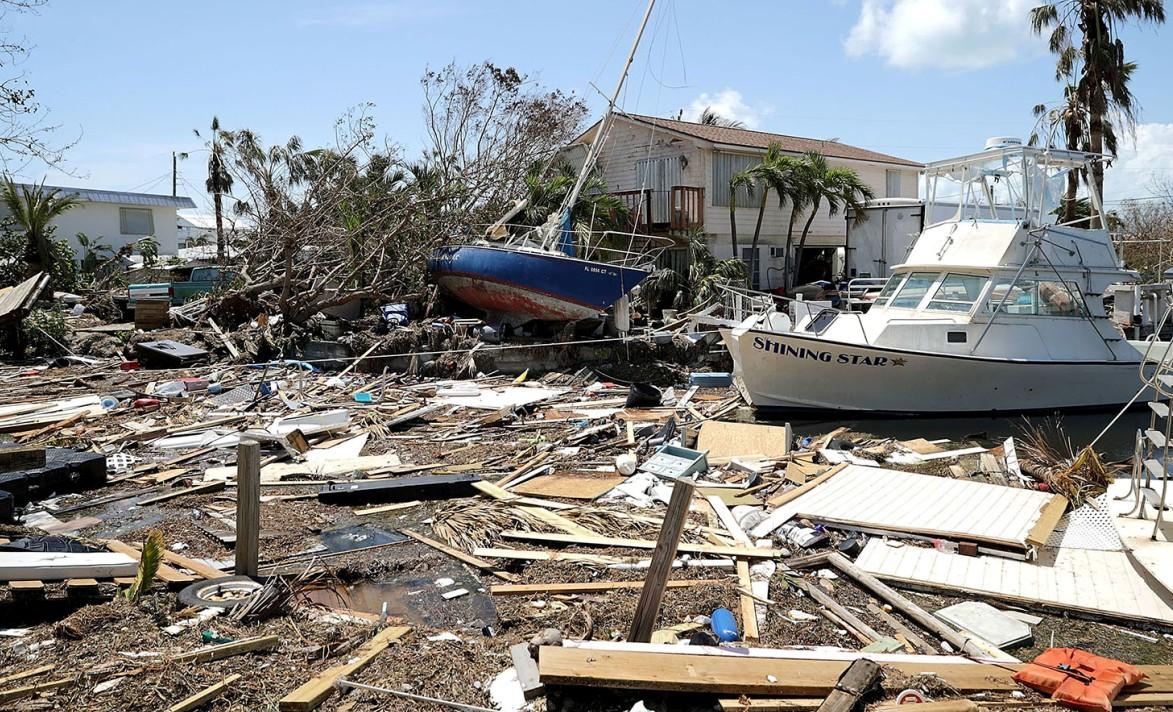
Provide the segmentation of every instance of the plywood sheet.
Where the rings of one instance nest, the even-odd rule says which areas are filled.
[[[1044,513],[1063,506],[1065,501],[1058,495],[979,482],[853,465],[847,465],[831,478],[785,505],[785,511],[797,516],[828,523],[882,531],[944,537],[1025,549],[1029,542],[1043,544],[1051,530],[1036,527]],[[779,516],[776,511],[769,519],[774,520]]]
[[[881,579],[917,587],[972,593],[1012,602],[1039,605],[1058,610],[1074,611],[1122,620],[1173,625],[1173,610],[1167,595],[1151,587],[1126,552],[1079,549],[1044,549],[1035,563],[986,556],[974,557],[943,553],[935,549],[907,545],[895,547],[879,539],[872,539],[856,561],[857,566]]]
[[[1106,501],[1110,509],[1114,526],[1124,546],[1137,564],[1143,568],[1168,592],[1173,592],[1173,512],[1166,511],[1159,527],[1155,521],[1157,512],[1153,506],[1145,506],[1144,511],[1146,518],[1130,516],[1136,509],[1136,496],[1131,490],[1131,479],[1121,479],[1108,488]],[[1154,482],[1158,494],[1160,490],[1161,482]]]
[[[587,473],[558,472],[540,476],[510,488],[514,492],[520,494],[575,499],[593,500],[625,481],[626,478],[609,473]]]
[[[770,459],[780,458],[789,452],[789,444],[785,435],[786,431],[785,427],[746,423],[715,421],[708,421],[703,424],[698,435],[697,449],[708,453],[710,463],[716,458],[727,458],[747,456],[754,456]]]

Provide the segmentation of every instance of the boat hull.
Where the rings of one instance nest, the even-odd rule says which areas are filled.
[[[1038,361],[939,354],[844,343],[804,335],[739,328],[722,332],[747,395],[755,407],[766,409],[850,412],[864,414],[975,414],[1108,409],[1128,403],[1140,387],[1139,361]]]
[[[439,247],[428,260],[429,273],[442,290],[466,304],[513,323],[532,321],[567,321],[596,317],[647,277],[648,271],[553,254],[477,245]]]

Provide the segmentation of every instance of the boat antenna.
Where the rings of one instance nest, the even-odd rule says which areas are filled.
[[[641,39],[650,17],[655,0],[649,0],[647,7],[620,76],[608,102],[607,110],[596,132],[576,181],[566,200],[563,205],[561,212],[569,211],[573,208],[590,173],[593,169],[602,146],[604,136],[608,133],[613,115],[615,106],[627,78]]]

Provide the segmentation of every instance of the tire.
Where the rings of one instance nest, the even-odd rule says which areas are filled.
[[[178,599],[183,605],[198,608],[219,608],[225,610],[230,610],[251,600],[252,595],[243,595],[217,600],[216,595],[223,591],[239,592],[243,594],[254,594],[263,588],[263,584],[258,582],[247,576],[230,576],[221,578],[196,582],[181,590],[178,594]]]

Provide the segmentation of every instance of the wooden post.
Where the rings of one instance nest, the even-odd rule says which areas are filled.
[[[850,712],[858,706],[862,697],[878,683],[881,673],[881,666],[869,659],[860,659],[853,662],[841,675],[835,687],[818,708],[818,712]]]
[[[677,550],[678,543],[686,521],[694,491],[694,484],[689,480],[677,479],[672,493],[644,583],[628,637],[629,642],[649,642],[655,625],[662,598]]]
[[[250,441],[243,441],[238,445],[237,466],[237,503],[235,557],[235,574],[255,577],[258,573],[260,513],[260,444]]]

